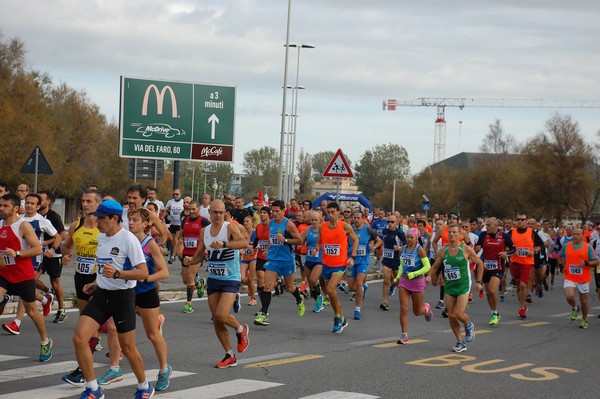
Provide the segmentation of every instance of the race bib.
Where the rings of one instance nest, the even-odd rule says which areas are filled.
[[[366,246],[364,245],[359,245],[357,249],[357,251],[356,255],[359,256],[366,256]]]
[[[187,248],[197,248],[198,242],[198,238],[196,237],[184,237],[184,247]]]
[[[528,255],[529,248],[517,248],[517,255],[523,257],[527,257]]]
[[[4,250],[0,250],[0,255],[3,257],[4,261],[7,266],[16,264],[15,258],[13,257],[8,256]]]
[[[315,257],[319,257],[320,250],[317,250],[315,255],[313,255],[314,250],[315,252],[316,247],[308,247],[307,252],[310,256]]]
[[[394,253],[395,253],[394,249],[392,249],[384,248],[383,253],[383,257],[389,259],[393,259],[394,257]]]
[[[411,267],[415,265],[414,257],[412,256],[407,256],[403,255],[402,258],[402,262],[404,266]]]
[[[569,265],[569,270],[570,274],[577,275],[582,275],[583,273],[583,267],[580,265],[572,264],[574,265]]]
[[[378,229],[377,228],[376,233],[378,236],[382,236],[383,234],[383,229]]]
[[[461,276],[460,269],[457,267],[446,267],[444,270],[444,275],[445,279],[451,281],[455,280],[459,280]]]
[[[228,276],[227,267],[226,263],[216,263],[210,262],[208,268],[208,274],[215,276],[222,277]]]
[[[258,249],[264,252],[265,251],[267,250],[268,245],[268,241],[266,240],[260,240],[257,245]]]
[[[94,258],[87,257],[77,256],[76,262],[76,269],[77,273],[90,275],[88,274],[94,274],[95,270],[95,263],[96,259]]]
[[[270,241],[270,245],[272,246],[277,245],[283,245],[283,243],[278,241],[277,238],[277,234],[273,234],[269,236]]]
[[[324,244],[324,254],[331,256],[336,256],[340,255],[340,245],[338,244]]]
[[[498,265],[498,261],[496,260],[486,260],[488,259],[484,260],[484,268],[487,270],[496,270]]]
[[[250,249],[245,249],[243,253],[245,255],[252,255],[254,251]]]
[[[104,267],[107,262],[111,262],[112,260],[112,258],[97,258],[97,272],[98,274],[102,274],[103,270]]]

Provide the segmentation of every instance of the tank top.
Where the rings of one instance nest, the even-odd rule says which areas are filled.
[[[155,263],[153,258],[149,250],[148,245],[151,240],[155,240],[151,236],[147,236],[141,243],[143,253],[144,253],[145,260],[148,270],[148,274],[151,275],[155,273]],[[144,293],[154,289],[156,289],[156,282],[146,282],[138,281],[135,287],[135,291],[136,295]]]
[[[9,226],[0,226],[0,255],[3,256],[6,266],[0,269],[0,276],[10,283],[17,283],[29,280],[33,280],[35,276],[33,265],[31,257],[9,257],[4,250],[8,248],[18,251],[22,251],[30,248],[29,244],[19,235],[19,229],[24,220],[20,218]]]
[[[274,219],[270,221],[269,236],[269,247],[267,257],[269,261],[285,262],[294,261],[294,256],[292,246],[283,242],[279,242],[277,239],[277,234],[280,233],[286,236],[286,226],[288,219],[284,217],[281,223],[277,223]]]
[[[361,230],[354,230],[354,231],[358,238],[358,244],[355,262],[355,264],[369,262],[370,250],[369,241],[372,239],[368,233],[368,229],[366,224],[363,224]],[[351,241],[348,237],[348,255],[351,255],[351,251],[352,249],[351,245]]]
[[[98,243],[98,236],[100,232],[97,227],[91,228],[84,227],[84,222],[85,218],[81,218],[72,235],[72,238],[75,246],[76,260],[76,273],[90,275],[96,273],[96,254]]]
[[[464,243],[459,243],[458,251],[455,256],[450,255],[448,246],[446,246],[443,256],[443,265],[444,263],[443,275],[446,293],[452,295],[458,295],[463,293],[467,293],[471,285],[471,275],[468,262],[464,256]]]
[[[534,241],[531,228],[527,228],[524,233],[519,233],[517,229],[513,228],[511,231],[511,238],[517,250],[512,256],[512,261],[516,263],[527,265],[534,265],[534,255],[526,255],[528,250],[533,252],[534,246]]]
[[[333,228],[329,227],[329,223],[323,223],[321,227],[321,240],[322,258],[323,266],[334,267],[346,267],[348,259],[348,239],[344,229],[344,222],[338,221],[337,226]]]
[[[317,248],[318,250],[316,256],[312,255],[315,248],[318,240],[318,230],[314,229],[313,226],[310,226],[306,239],[307,252],[306,261],[313,262],[319,264],[322,262],[321,249]]]
[[[416,244],[412,251],[410,252],[407,251],[408,245],[404,246],[402,252],[401,256],[402,262],[402,275],[405,275],[410,272],[414,272],[420,270],[422,267],[422,263],[417,250],[421,247],[420,244]]]
[[[590,262],[589,251],[589,244],[583,241],[580,248],[575,248],[573,242],[569,242],[565,247],[564,275],[564,279],[581,284],[589,283],[591,280],[590,266],[581,266],[581,260]]]
[[[493,238],[489,232],[484,232],[485,236],[484,241],[482,246],[483,252],[483,258],[484,270],[502,270],[502,260],[499,255],[505,249],[505,245],[504,240],[502,234],[498,231]]]
[[[213,279],[231,281],[241,281],[239,254],[238,250],[227,248],[214,249],[209,246],[215,241],[219,241],[228,242],[228,227],[231,222],[224,222],[219,232],[213,237],[210,230],[212,225],[207,226],[204,230],[204,243],[207,250],[206,255],[208,262],[208,276]]]
[[[270,226],[262,223],[259,223],[256,228],[256,236],[255,240],[258,251],[257,258],[267,261],[267,253],[269,240],[269,236]]]
[[[203,219],[203,216],[199,216],[195,219],[190,218],[192,217],[187,217],[184,219],[182,228],[183,232],[183,247],[182,254],[185,256],[193,256],[198,248],[198,242],[201,236],[201,232],[203,228],[201,223]]]

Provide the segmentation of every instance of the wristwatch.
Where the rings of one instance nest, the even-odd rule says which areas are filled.
[[[114,274],[113,275],[113,279],[118,279],[120,276],[120,272],[119,270],[115,270]]]
[[[357,255],[351,255],[350,258],[354,260],[355,260],[356,256]]]
[[[15,250],[15,257],[20,257],[21,256],[21,252],[17,250],[16,252]]]

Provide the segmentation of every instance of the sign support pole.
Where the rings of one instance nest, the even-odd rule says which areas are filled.
[[[40,151],[39,147],[36,146],[35,151],[35,158],[34,177],[34,192],[37,193],[38,182],[39,162],[39,151]]]

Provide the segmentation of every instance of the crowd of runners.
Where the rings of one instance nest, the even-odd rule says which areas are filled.
[[[271,297],[291,293],[298,318],[308,311],[319,313],[329,306],[333,315],[332,332],[338,334],[350,325],[348,319],[361,321],[369,271],[381,273],[383,284],[379,311],[389,312],[391,296],[399,296],[400,345],[409,344],[409,312],[431,322],[436,307],[448,320],[457,342],[450,350],[462,353],[475,338],[474,323],[468,319],[467,308],[474,294],[488,299],[491,327],[501,322],[498,303],[504,301],[508,286],[514,287],[518,301],[517,316],[526,319],[532,298],[541,298],[554,288],[555,275],[563,274],[563,288],[571,319],[587,329],[591,279],[600,297],[600,224],[555,226],[547,220],[535,220],[522,211],[513,218],[460,218],[455,214],[426,216],[417,213],[408,215],[329,202],[265,201],[255,196],[248,205],[243,198],[228,194],[214,200],[206,193],[199,202],[183,196],[177,188],[166,204],[159,200],[156,189],[132,184],[123,203],[91,186],[82,193],[80,216],[66,228],[52,206],[54,198],[50,191],[31,192],[27,184],[18,185],[14,194],[0,182],[0,315],[9,301],[19,301],[15,319],[1,326],[10,335],[19,335],[25,313],[33,321],[41,339],[40,363],[52,358],[53,342],[48,336],[45,321],[55,300],[58,308],[52,322],[61,324],[66,318],[64,294],[60,279],[63,265],[75,268],[74,282],[80,315],[72,338],[78,367],[61,378],[67,383],[84,387],[81,399],[104,398],[103,386],[123,380],[120,362],[127,358],[138,382],[135,398],[146,398],[169,387],[172,368],[168,361],[167,343],[161,332],[165,318],[160,312],[159,283],[169,277],[169,265],[179,266],[186,297],[182,312],[193,313],[192,297],[207,297],[215,333],[226,355],[214,366],[221,369],[238,365],[236,355],[248,348],[249,325],[238,322],[235,316],[242,306],[241,286],[247,287],[247,305],[257,307],[253,324],[262,328],[269,326]],[[160,369],[154,388],[146,378],[144,362],[136,346],[136,316],[140,317],[148,340],[152,343]],[[99,379],[94,373],[93,356],[106,344],[111,365]],[[338,293],[351,294],[355,307],[352,315],[344,315]],[[425,291],[434,285],[439,292],[439,301],[434,305],[425,302]],[[50,288],[40,278],[45,272],[50,278]],[[228,331],[235,333],[234,351]]]

